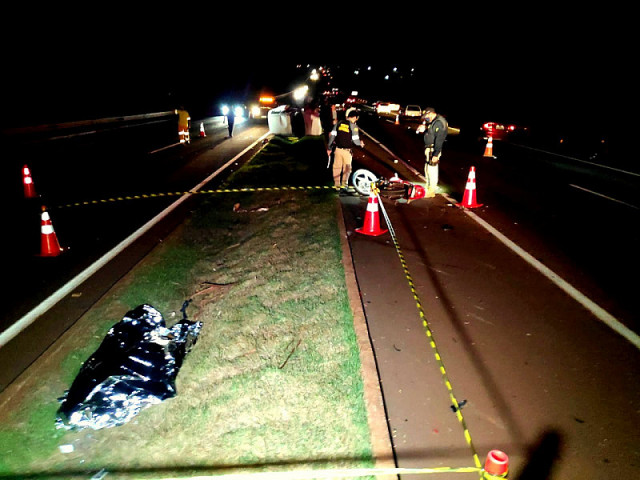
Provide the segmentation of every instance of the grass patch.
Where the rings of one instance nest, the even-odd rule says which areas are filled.
[[[10,388],[0,396],[4,406],[0,415],[0,474],[23,476],[30,472],[48,472],[69,478],[77,474],[107,468],[110,478],[161,478],[173,470],[185,475],[219,467],[260,466],[261,470],[290,468],[364,467],[373,465],[359,357],[342,265],[334,191],[282,191],[219,195],[206,198],[180,228],[74,326],[55,351],[32,368],[20,391]],[[70,384],[83,361],[97,348],[108,329],[130,309],[145,302],[160,310],[169,324],[181,317],[179,311],[184,299],[194,299],[187,313],[204,324],[198,343],[186,359],[177,380],[178,396],[145,410],[126,425],[98,431],[60,432],[53,427],[58,398]],[[229,187],[331,184],[323,140],[310,138],[297,141],[276,137],[253,160],[229,179]],[[59,445],[74,445],[73,453],[61,454]]]

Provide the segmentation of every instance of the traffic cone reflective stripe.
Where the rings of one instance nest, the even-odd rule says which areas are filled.
[[[41,251],[40,256],[47,257],[52,257],[60,255],[64,250],[59,243],[56,235],[49,215],[44,206],[41,216]]]
[[[506,479],[508,475],[509,461],[508,456],[503,452],[499,450],[493,450],[488,453],[485,463],[483,478],[486,479]]]
[[[389,230],[380,228],[378,206],[378,197],[373,188],[370,194],[367,206],[364,223],[362,228],[356,229],[356,232],[372,236],[378,236],[387,232]]]
[[[493,157],[493,146],[492,137],[488,137],[488,139],[483,156],[486,157]]]
[[[472,166],[470,169],[462,202],[457,204],[457,206],[461,206],[467,208],[475,208],[480,207],[483,205],[476,202],[476,188],[475,171],[475,167]]]
[[[24,196],[26,198],[34,198],[38,196],[35,191],[35,187],[31,175],[29,167],[26,165],[24,165],[23,170],[23,174]]]

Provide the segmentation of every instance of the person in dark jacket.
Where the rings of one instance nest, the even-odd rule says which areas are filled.
[[[352,149],[354,146],[363,147],[364,145],[359,136],[359,130],[356,124],[358,117],[357,111],[350,111],[347,116],[347,120],[341,120],[335,125],[330,133],[328,143],[328,155],[331,156],[334,145],[335,145],[333,168],[332,174],[335,186],[340,188],[346,190],[348,186],[349,177],[351,173],[352,155]]]
[[[438,184],[439,162],[441,157],[443,145],[448,133],[448,121],[441,115],[437,114],[434,108],[428,107],[425,111],[426,132],[424,136],[426,161],[425,166],[425,176],[427,183],[427,190],[426,197],[431,198],[435,196],[436,188]]]
[[[228,112],[226,113],[226,117],[228,125],[229,138],[233,137],[233,131],[235,119],[235,107],[231,106],[229,107],[228,108]]]

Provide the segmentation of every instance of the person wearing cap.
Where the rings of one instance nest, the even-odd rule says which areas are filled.
[[[439,163],[441,157],[443,145],[448,133],[448,121],[441,115],[437,114],[433,107],[429,107],[425,109],[425,128],[426,132],[424,136],[426,161],[425,166],[425,176],[427,184],[427,190],[426,197],[431,198],[435,196],[437,185],[438,185]]]
[[[365,146],[359,136],[359,130],[356,122],[359,116],[357,111],[353,110],[347,114],[347,119],[339,121],[334,126],[329,135],[328,148],[327,152],[330,157],[334,148],[335,148],[332,174],[335,186],[340,188],[346,191],[351,172],[352,156],[352,149],[354,146],[361,147]]]

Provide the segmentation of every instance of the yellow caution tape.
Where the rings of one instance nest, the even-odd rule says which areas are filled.
[[[445,367],[438,349],[425,313],[423,309],[407,264],[396,237],[395,232],[382,202],[378,197],[378,201],[381,210],[384,216],[401,264],[417,307],[424,329],[433,352],[451,401],[453,409],[459,422],[463,429],[465,439],[471,450],[474,463],[478,469],[482,466],[471,438],[471,436],[461,411],[460,405],[454,393],[452,385],[447,375]]]
[[[331,186],[281,186],[277,187],[256,187],[236,188],[205,190],[199,190],[168,192],[162,192],[114,197],[104,199],[80,201],[52,207],[50,209],[55,209],[113,203],[123,201],[127,201],[145,199],[152,199],[165,197],[191,195],[206,194],[217,194],[274,191],[294,191],[317,190],[339,190],[341,187]]]
[[[319,479],[354,478],[368,476],[395,475],[430,474],[441,473],[483,473],[482,469],[474,467],[461,467],[457,468],[445,467],[439,467],[437,468],[364,468],[328,469],[270,472],[254,472],[202,475],[174,477],[163,477],[162,480],[207,480],[211,479],[234,480],[298,480]]]

